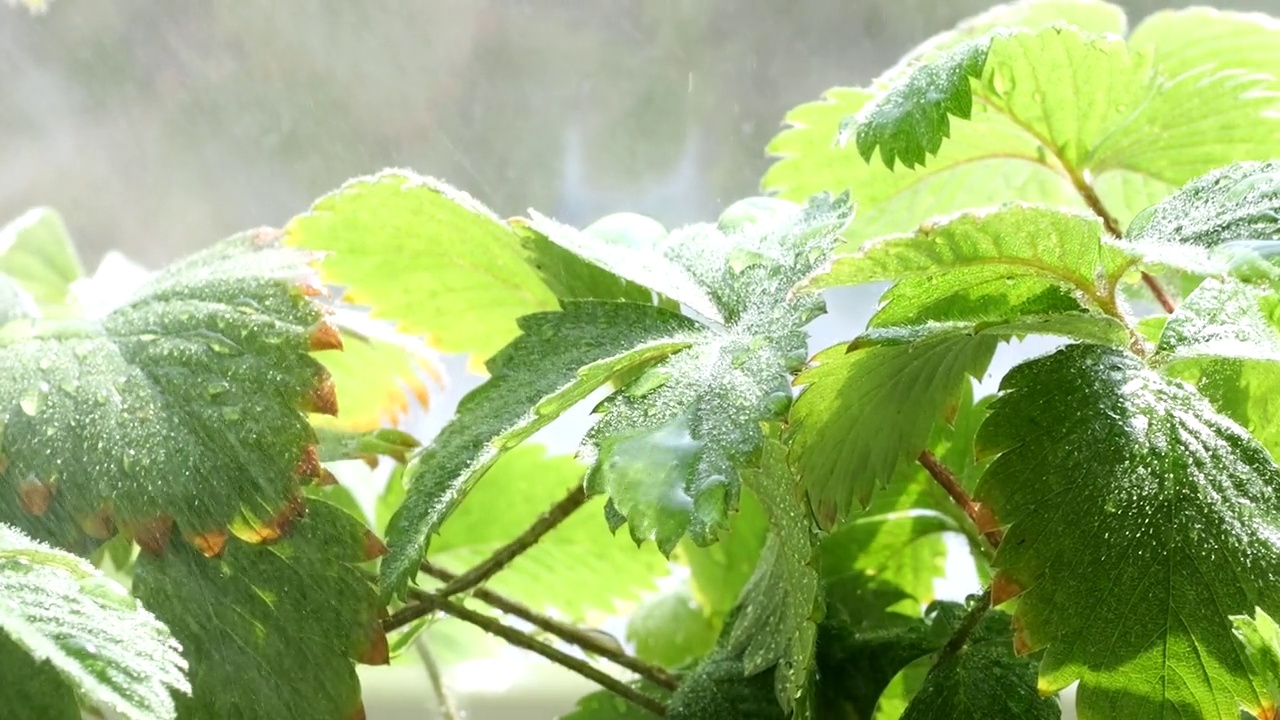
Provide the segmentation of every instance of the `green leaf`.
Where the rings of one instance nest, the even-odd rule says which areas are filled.
[[[233,537],[217,558],[208,559],[182,544],[173,544],[163,556],[141,555],[135,572],[134,591],[138,598],[168,623],[189,661],[192,697],[179,699],[179,714],[184,718],[258,717],[337,720],[351,717],[361,708],[360,689],[352,658],[385,663],[386,639],[380,628],[377,591],[357,565],[368,559],[366,527],[347,512],[313,499],[303,516],[293,521],[282,538],[271,544],[252,544]]]
[[[311,335],[322,325],[322,311],[299,287],[308,283],[310,255],[274,245],[268,234],[240,235],[175,264],[146,283],[129,302],[100,320],[18,320],[0,331],[0,416],[3,428],[0,518],[52,543],[87,552],[120,529],[146,546],[162,547],[172,521],[188,539],[224,532],[230,524],[265,519],[297,497],[300,485],[318,475],[313,433],[302,410],[336,411],[329,374],[308,354]]]
[[[579,699],[574,709],[567,714],[560,716],[558,720],[653,720],[658,716],[629,702],[606,690],[601,690],[584,696]],[[634,687],[656,698],[666,693],[648,683],[635,683]]]
[[[372,317],[395,320],[405,333],[422,336],[443,352],[472,354],[481,360],[490,357],[518,334],[517,317],[557,308],[556,297],[527,262],[519,234],[473,198],[439,181],[403,171],[387,171],[377,175],[353,179],[315,203],[308,212],[291,220],[285,230],[288,245],[333,253],[326,261],[323,278],[328,282],[348,287],[343,298],[354,304],[372,306]]]
[[[50,309],[67,303],[71,284],[84,275],[80,261],[63,222],[58,214],[49,208],[33,208],[0,229],[0,272],[16,280],[43,308]]]
[[[1102,226],[1097,217],[1045,207],[1011,202],[997,208],[967,212],[925,223],[912,234],[886,237],[848,255],[838,255],[827,272],[814,278],[813,285],[820,288],[926,277],[943,286],[948,295],[974,291],[988,285],[1005,285],[1023,278],[1049,281],[1096,296],[1099,292],[1099,274],[1113,282],[1132,263],[1125,253],[1102,243]],[[898,302],[919,305],[919,299],[909,298]],[[997,306],[996,313],[1008,311]]]
[[[653,292],[643,285],[622,278],[605,269],[592,264],[548,238],[546,232],[577,231],[555,223],[542,223],[518,218],[511,221],[512,226],[521,236],[530,264],[559,299],[587,299],[620,300],[642,303],[652,303]],[[581,232],[586,235],[611,239],[617,237],[619,245],[646,241],[645,232],[651,233],[655,240],[666,236],[666,230],[655,221],[637,215],[620,214],[603,218]],[[626,232],[633,225],[637,226],[634,232]]]
[[[720,629],[716,619],[705,611],[697,602],[686,583],[646,600],[632,613],[627,626],[627,639],[634,644],[636,657],[672,669],[678,669],[689,665],[705,655],[714,647]]]
[[[681,683],[671,700],[667,717],[673,720],[786,720],[790,715],[784,712],[774,694],[774,685],[770,673],[750,670],[750,666],[735,651],[722,647],[705,658]]]
[[[429,538],[500,455],[515,446],[623,370],[653,362],[695,342],[700,332],[696,323],[664,309],[642,304],[601,301],[564,301],[564,312],[535,314],[520,319],[523,334],[489,362],[490,379],[461,400],[455,418],[410,463],[404,474],[409,494],[388,524],[387,537],[392,552],[381,564],[382,587],[386,598],[403,592],[427,548]]]
[[[680,263],[709,292],[728,325],[706,327],[692,346],[650,369],[599,405],[603,416],[588,434],[582,454],[593,466],[586,480],[588,491],[608,493],[615,528],[625,519],[636,542],[654,538],[661,552],[669,554],[686,533],[699,545],[711,544],[726,524],[729,510],[737,504],[740,471],[757,463],[764,441],[761,423],[781,418],[792,401],[791,373],[802,365],[807,352],[804,326],[824,310],[816,295],[792,293],[797,282],[824,262],[851,212],[845,200],[819,197],[807,206],[780,213],[726,236],[713,226],[695,226],[673,234],[663,252]]]
[[[1058,25],[1037,30],[1001,30],[953,50],[898,77],[856,115],[859,152],[868,159],[879,146],[883,162],[890,166],[895,155],[922,162],[925,154],[935,152],[949,132],[948,113],[965,120],[976,103],[1008,119],[1044,145],[1041,164],[1063,167],[1068,177],[1079,179],[1109,171],[1137,173],[1174,186],[1230,160],[1265,159],[1275,153],[1274,131],[1280,126],[1274,80],[1237,70],[1189,73],[1174,77],[1161,75],[1146,54],[1131,51],[1118,36],[1088,34],[1070,26]],[[970,84],[977,63],[982,65],[980,79]],[[962,66],[965,72],[947,71]]]
[[[1232,359],[1280,363],[1280,333],[1272,319],[1280,317],[1280,295],[1234,280],[1219,281],[1211,278],[1205,280],[1168,319],[1160,336],[1156,351],[1165,362],[1177,362],[1187,360]]]
[[[534,211],[530,211],[531,219],[523,222],[531,231],[540,235],[556,247],[580,259],[587,266],[625,280],[634,286],[646,288],[686,305],[703,316],[718,321],[724,320],[714,302],[697,280],[681,265],[659,252],[665,237],[627,235],[624,242],[611,233],[580,231],[557,222]]]
[[[1258,686],[1267,688],[1267,696],[1264,700],[1263,709],[1261,716],[1274,715],[1276,708],[1280,706],[1280,627],[1262,608],[1256,608],[1256,617],[1242,616],[1232,616],[1233,630],[1237,641],[1243,650],[1253,680]]]
[[[1080,718],[1141,717],[1164,714],[1237,720],[1237,701],[1254,710],[1260,705],[1259,689],[1249,684],[1226,617],[1261,607],[1275,611],[1277,597],[1270,579],[1280,572],[1280,497],[1280,470],[1255,440],[1182,382],[1167,380],[1121,350],[1094,345],[1072,345],[1017,367],[1006,376],[977,441],[980,456],[995,456],[974,493],[1008,529],[994,564],[1006,584],[1023,590],[1016,607],[1023,647],[1045,650],[1038,683],[1042,692],[1052,692],[1080,679],[1078,701]]]
[[[383,428],[366,432],[337,430],[323,427],[317,429],[320,461],[325,463],[353,459],[360,459],[375,463],[379,455],[389,456],[401,463],[405,462],[407,453],[420,445],[416,438],[404,432],[391,428]]]
[[[1062,710],[1054,697],[1040,697],[1036,685],[1036,663],[1014,655],[1009,615],[996,611],[987,615],[969,637],[963,648],[952,654],[942,653],[902,715],[902,720],[932,720],[943,717],[956,720],[989,720],[994,717],[1012,720],[1059,720]],[[1140,717],[1140,715],[1118,715],[1113,717]]]
[[[28,717],[80,718],[75,697],[77,693],[132,720],[176,717],[172,692],[187,693],[192,689],[185,676],[186,664],[181,655],[181,648],[164,625],[135,602],[124,589],[82,559],[40,543],[0,523],[0,670],[3,674],[0,697],[6,712]]]
[[[866,508],[876,487],[883,487],[905,464],[913,461],[928,445],[931,431],[947,407],[959,398],[963,383],[984,373],[998,342],[996,335],[942,333],[917,342],[870,347],[849,351],[842,344],[815,355],[816,366],[802,373],[796,382],[807,384],[792,410],[788,432],[792,459],[821,525],[828,529],[847,517],[857,503]]]
[[[755,573],[744,589],[739,602],[739,612],[729,634],[727,648],[742,659],[745,675],[754,675],[775,666],[775,693],[779,704],[790,715],[795,708],[797,718],[803,714],[798,709],[808,704],[817,630],[816,619],[823,613],[815,548],[816,533],[799,485],[787,465],[785,447],[778,440],[769,440],[764,451],[761,469],[748,474],[746,481],[759,498],[769,520],[771,531],[764,547]]]
[[[442,369],[438,355],[416,339],[385,331],[375,336],[363,334],[347,326],[341,326],[341,352],[325,351],[317,356],[333,377],[340,413],[338,417],[312,416],[312,423],[318,426],[355,431],[372,431],[386,424],[397,424],[408,416],[411,404],[426,408],[429,404],[428,379],[441,383]]]
[[[786,115],[787,127],[768,144],[767,153],[779,159],[767,172],[761,184],[766,191],[797,201],[821,191],[851,191],[858,204],[858,219],[845,234],[855,245],[868,238],[908,231],[929,217],[1002,202],[1012,199],[1085,209],[1083,201],[1057,171],[1046,165],[1042,144],[1007,119],[978,106],[969,121],[950,124],[950,138],[926,168],[888,170],[883,163],[863,163],[855,150],[834,142],[843,120],[858,113],[877,94],[872,90],[836,88],[825,93],[822,100],[797,107]],[[1001,27],[1036,29],[1064,20],[1091,32],[1123,33],[1126,24],[1122,9],[1104,2],[1059,1],[1017,2],[997,6],[952,30],[932,38],[907,56],[880,80],[881,85],[940,53]],[[1123,187],[1105,197],[1111,212],[1118,212],[1116,196],[1127,195]],[[1161,196],[1138,195],[1133,213]]]
[[[1168,318],[1158,342],[1156,359],[1168,374],[1193,383],[1217,410],[1243,426],[1276,457],[1280,452],[1280,426],[1274,421],[1280,409],[1280,331],[1275,323],[1280,319],[1280,298],[1273,292],[1235,280],[1220,281],[1212,278],[1203,281]]]
[[[681,541],[677,557],[689,566],[691,589],[699,604],[719,622],[725,619],[736,603],[757,565],[769,532],[769,523],[763,507],[748,486],[741,493],[737,511],[730,516],[728,530],[720,534],[717,543],[703,547],[698,546],[687,539]]]
[[[1200,274],[1234,273],[1249,278],[1257,276],[1273,279],[1280,276],[1280,269],[1270,265],[1270,259],[1280,251],[1280,161],[1236,163],[1210,172],[1193,180],[1172,195],[1140,213],[1131,224],[1121,245],[1148,263],[1159,264]]]
[[[624,537],[614,537],[600,520],[605,499],[597,498],[568,518],[486,583],[487,587],[541,611],[553,609],[577,622],[590,610],[613,611],[617,601],[638,599],[643,592],[654,589],[655,579],[668,573],[668,565],[659,555],[639,550]],[[481,477],[473,490],[441,526],[439,536],[432,541],[428,558],[441,567],[460,573],[479,563],[508,542],[582,481],[585,467],[570,456],[546,456],[544,447],[526,442],[501,456]]]
[[[902,83],[891,85],[885,93],[864,106],[854,121],[851,117],[841,129],[840,142],[844,143],[846,133],[856,129],[858,151],[868,163],[878,147],[885,165],[892,170],[897,159],[907,168],[925,164],[926,154],[936,154],[950,131],[949,115],[968,120],[973,110],[973,98],[968,79],[981,77],[991,42],[986,38],[954,47],[935,61],[920,65],[914,72],[904,75]]]
[[[1177,10],[1161,10],[1146,17],[1134,30],[1129,39],[1129,46],[1136,50],[1152,52],[1165,75],[1174,77],[1209,67],[1216,70],[1234,69],[1269,75],[1273,78],[1280,78],[1280,59],[1274,51],[1280,40],[1280,26],[1274,18],[1260,13],[1235,12],[1206,7],[1191,7]]]

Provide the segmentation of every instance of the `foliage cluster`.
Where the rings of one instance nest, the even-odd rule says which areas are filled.
[[[1130,29],[1120,8],[1097,0],[1034,0],[1000,6],[924,43],[867,88],[840,88],[789,113],[760,196],[731,204],[716,221],[673,229],[626,212],[577,230],[535,212],[505,221],[460,189],[399,169],[351,180],[282,227],[244,232],[159,272],[105,304],[110,275],[86,276],[56,214],[34,209],[0,231],[0,703],[35,718],[73,718],[101,706],[128,718],[361,718],[357,666],[469,643],[468,626],[544,656],[602,685],[566,718],[1035,719],[1060,717],[1059,691],[1076,682],[1079,718],[1276,718],[1280,699],[1280,437],[1273,405],[1280,383],[1280,19],[1200,8],[1156,13]],[[486,377],[436,437],[421,440],[394,426],[430,391],[439,353],[466,354]],[[822,289],[888,283],[869,327],[847,342],[811,353],[806,326],[823,312]],[[949,532],[965,539],[985,587],[962,604],[937,599]],[[993,397],[974,396],[999,344],[1030,335],[1060,338],[1058,349],[1015,366]],[[574,457],[551,456],[530,437],[587,400],[597,418]],[[392,468],[391,481],[373,509],[360,507],[337,478],[349,460]],[[627,646],[581,626],[628,605]]]

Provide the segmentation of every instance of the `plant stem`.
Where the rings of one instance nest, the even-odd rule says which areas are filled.
[[[964,512],[967,517],[971,520],[993,548],[998,548],[1003,538],[1003,533],[998,529],[983,529],[991,524],[992,519],[989,512],[985,511],[980,504],[972,500],[960,484],[953,471],[946,467],[932,452],[925,449],[918,458],[918,462],[948,494]]]
[[[990,588],[987,588],[961,621],[955,632],[941,650],[938,655],[935,664],[941,663],[961,651],[972,633],[977,627],[991,607],[992,595]]]
[[[665,717],[666,709],[663,704],[582,660],[507,626],[500,621],[451,601],[423,591],[410,591],[416,602],[399,610],[384,622],[384,629],[388,631],[402,626],[419,618],[438,611],[475,626],[515,646],[537,654],[552,662],[576,673],[629,702],[660,717]]]
[[[445,686],[440,668],[423,636],[419,635],[414,642],[414,647],[427,670],[428,675],[439,704],[440,712],[443,720],[460,720],[461,716]]]
[[[471,595],[477,599],[506,614],[519,618],[556,637],[633,672],[661,687],[673,691],[678,687],[678,680],[666,671],[625,653],[603,641],[596,636],[579,628],[543,615],[517,602],[485,588],[478,588]],[[420,568],[421,572],[448,584],[454,582],[457,575],[424,561]]]
[[[1103,221],[1104,227],[1108,233],[1117,238],[1123,238],[1123,233],[1115,217],[1108,212],[1094,189],[1083,174],[1072,170],[1069,174],[1075,188],[1092,211]],[[1141,276],[1143,281],[1166,313],[1173,313],[1176,307],[1172,299],[1156,278],[1143,270]]]
[[[572,491],[548,510],[536,520],[522,533],[509,543],[499,548],[488,558],[447,584],[436,596],[443,599],[469,590],[481,584],[500,571],[521,554],[533,546],[544,536],[586,503],[588,498],[584,486],[578,483]]]

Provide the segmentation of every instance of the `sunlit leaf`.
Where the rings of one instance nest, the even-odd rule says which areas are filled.
[[[17,281],[42,307],[51,309],[67,302],[71,284],[85,274],[60,215],[48,208],[33,208],[0,229],[0,271]]]
[[[1274,714],[1280,706],[1280,627],[1263,609],[1257,608],[1255,617],[1245,616],[1232,616],[1233,630],[1238,643],[1243,648],[1247,663],[1254,681],[1258,686],[1267,688],[1267,694],[1263,701],[1261,718]]]
[[[286,229],[287,244],[332,253],[324,263],[324,280],[347,288],[343,298],[354,304],[371,306],[373,317],[394,320],[405,333],[422,336],[443,352],[473,354],[481,359],[490,357],[518,334],[516,319],[526,314],[557,309],[556,297],[526,261],[519,234],[473,198],[439,181],[403,171],[387,171],[377,175],[354,179],[316,202],[308,212],[291,220]]]
[[[636,657],[671,669],[685,667],[708,653],[715,644],[719,631],[717,620],[700,606],[686,585],[682,585],[648,599],[632,613],[627,626],[627,639],[634,644]]]

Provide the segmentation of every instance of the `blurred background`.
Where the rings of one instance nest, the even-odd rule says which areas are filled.
[[[112,248],[153,269],[243,228],[281,224],[347,178],[390,166],[407,167],[460,186],[506,217],[532,207],[576,226],[622,209],[651,215],[669,226],[714,218],[726,204],[755,193],[767,161],[762,150],[787,110],[833,86],[865,84],[912,46],[991,4],[984,0],[395,0],[363,3],[346,0],[55,0],[43,16],[0,4],[0,223],[37,204],[61,211],[90,269]],[[453,667],[450,678],[470,719],[555,717],[591,686],[544,665],[471,665]],[[370,720],[433,717],[429,685],[420,667],[400,666],[366,671]],[[830,314],[815,325],[815,349],[856,335],[873,309],[878,288],[832,294]],[[449,386],[414,427],[428,433],[447,420],[459,396],[477,382],[451,360]],[[539,439],[571,452],[587,418],[580,414]],[[1001,352],[986,387],[1014,360],[1050,347],[1035,339]],[[1280,13],[1280,0],[1217,0],[1218,7]],[[1131,25],[1153,10],[1192,3],[1127,0]],[[970,589],[962,577],[953,579],[953,596]]]

